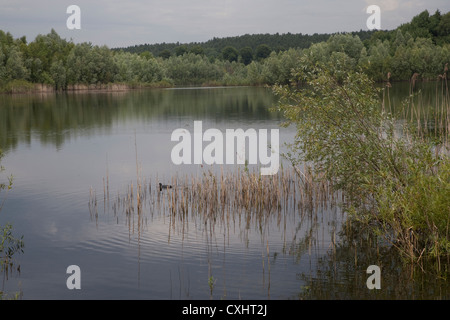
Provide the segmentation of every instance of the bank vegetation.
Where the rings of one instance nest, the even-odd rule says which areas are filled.
[[[413,74],[417,74],[417,80],[436,80],[436,76],[450,60],[450,13],[442,14],[437,10],[432,16],[426,10],[414,17],[410,22],[389,31],[364,31],[326,35],[250,35],[212,40],[205,43],[141,46],[117,49],[85,43],[75,43],[63,39],[53,30],[46,35],[39,35],[29,43],[25,37],[15,38],[8,32],[0,31],[0,92],[14,93],[21,92],[44,92],[60,90],[124,90],[132,88],[184,86],[228,86],[288,84],[291,77],[291,70],[299,65],[305,56],[316,63],[343,63],[346,70],[361,70],[375,81],[385,81],[389,71],[391,81],[409,80]]]

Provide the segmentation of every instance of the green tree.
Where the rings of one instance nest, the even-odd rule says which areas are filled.
[[[22,53],[19,50],[16,46],[12,46],[9,51],[9,54],[5,64],[5,77],[8,81],[17,79],[18,80],[22,79],[26,80],[29,76],[29,70],[25,67]]]
[[[191,53],[199,55],[204,55],[205,51],[203,47],[199,45],[194,45],[196,46],[191,47],[189,51]]]
[[[10,46],[14,43],[14,39],[11,33],[9,32],[6,33],[1,30],[0,31],[0,45],[5,48]]]
[[[401,125],[389,114],[381,109],[380,92],[366,74],[359,72],[343,72],[341,82],[336,79],[335,74],[339,74],[343,70],[330,69],[326,66],[313,64],[305,58],[295,73],[294,81],[307,84],[301,87],[277,86],[274,89],[280,98],[278,111],[282,112],[288,120],[287,124],[294,124],[297,128],[296,139],[288,155],[294,165],[311,164],[318,179],[326,179],[332,183],[334,190],[342,191],[346,199],[344,206],[350,217],[363,225],[374,235],[381,236],[404,257],[416,262],[425,257],[431,258],[448,257],[450,246],[448,231],[450,200],[450,161],[446,152],[439,153],[435,149],[435,145],[414,134],[408,125]],[[398,131],[405,133],[399,138]],[[449,271],[443,267],[443,273]]]
[[[43,66],[42,61],[38,58],[29,57],[25,62],[30,73],[29,77],[31,82],[36,83],[45,83],[44,79],[43,78]]]
[[[273,85],[274,84],[288,84],[292,77],[292,71],[297,68],[300,61],[301,54],[299,50],[294,49],[290,49],[283,52],[276,53],[272,52],[270,56],[260,63],[264,64],[263,65],[263,78],[265,83]]]
[[[87,43],[82,43],[75,46],[68,55],[66,67],[67,67],[66,80],[68,84],[90,84],[92,76],[89,67],[89,59],[88,55],[91,48],[91,45]]]
[[[68,55],[66,64],[67,74],[67,84],[76,84],[80,83],[90,85],[88,84],[107,83],[112,82],[118,69],[114,63],[112,52],[105,46],[93,46],[89,43],[82,43],[75,46]]]
[[[391,63],[391,79],[395,81],[398,80],[409,80],[414,72],[411,64],[411,51],[405,46],[399,46],[395,52],[392,58]]]
[[[145,51],[141,53],[138,55],[148,60],[155,57],[153,55],[150,51]]]
[[[407,44],[407,42],[401,30],[402,29],[398,29],[396,33],[395,39],[392,46],[391,47],[394,51],[395,53],[395,49],[396,51],[398,47],[402,46],[406,46]]]
[[[249,65],[253,60],[253,50],[249,47],[248,46],[243,48],[240,51],[241,60],[244,65]]]
[[[414,17],[413,18],[410,23],[407,23],[399,27],[404,32],[408,32],[415,38],[419,37],[428,38],[432,38],[432,34],[431,30],[432,26],[428,9],[419,14]]]
[[[227,61],[231,62],[236,61],[237,63],[239,54],[237,49],[231,46],[226,46],[222,51],[222,58]]]
[[[438,42],[446,43],[450,43],[450,11],[442,16],[440,21],[436,29],[437,35],[442,39]]]
[[[188,49],[186,45],[182,45],[178,46],[175,50],[176,57],[177,56],[181,56],[188,52]]]
[[[110,49],[106,46],[95,46],[91,52],[90,56],[92,61],[89,66],[94,69],[96,78],[95,82],[104,83],[108,83],[113,81],[114,76],[117,71],[116,67],[113,60],[113,55]]]
[[[316,62],[325,63],[328,61],[329,55],[328,44],[325,42],[319,42],[321,43],[314,44],[309,48],[304,51],[305,55],[308,55],[310,60]]]
[[[438,10],[437,9],[434,15],[430,16],[429,23],[429,29],[434,39],[437,35],[438,37],[438,27],[440,23],[442,17],[440,11]]]
[[[212,63],[206,56],[196,55],[192,53],[188,53],[181,56],[173,56],[169,59],[163,61],[163,68],[166,72],[165,76],[174,81],[175,84],[201,84],[208,82],[216,81],[223,78],[223,68],[217,63]]]
[[[53,28],[50,33],[46,35],[38,35],[35,40],[29,43],[27,50],[27,58],[35,59],[39,59],[40,65],[41,74],[44,72],[49,73],[51,65],[55,61],[60,60],[65,64],[69,54],[75,45],[71,42],[69,42],[59,36]],[[42,77],[38,74],[33,74],[33,78],[38,80],[38,82],[42,82]]]
[[[260,61],[270,56],[270,55],[272,51],[268,45],[266,44],[260,44],[256,49],[255,55],[257,60]]]
[[[58,90],[65,89],[67,84],[66,79],[66,70],[61,60],[59,60],[52,62],[50,69],[50,74],[51,76],[56,89]]]
[[[5,53],[4,55],[1,45],[0,47],[0,81],[4,80],[6,77],[6,72],[4,64],[5,57]]]
[[[391,66],[390,45],[387,40],[383,42],[379,39],[376,43],[369,48],[367,60],[368,65],[367,68],[367,73],[373,80],[378,81],[382,81],[386,80],[387,73],[391,71]]]
[[[164,71],[155,58],[146,59],[145,57],[127,52],[121,52],[114,55],[114,64],[117,70],[115,74],[114,81],[121,82],[128,82],[133,83],[135,82],[150,83],[162,80],[164,77]]]
[[[350,34],[338,34],[330,37],[327,42],[329,55],[335,52],[340,52],[345,53],[348,57],[352,58],[356,62],[358,62],[362,48],[363,48],[363,44],[358,36],[354,36]]]
[[[153,59],[149,59],[141,60],[140,62],[141,68],[139,72],[139,81],[141,82],[148,83],[152,83],[160,81],[165,77],[165,72],[161,66],[156,59],[152,58]]]
[[[168,59],[170,58],[172,54],[171,54],[170,50],[166,49],[162,51],[161,51],[158,56],[164,59]]]
[[[265,83],[267,83],[263,77],[263,66],[260,62],[254,61],[252,61],[247,67],[247,76],[249,83],[255,85],[259,85]]]

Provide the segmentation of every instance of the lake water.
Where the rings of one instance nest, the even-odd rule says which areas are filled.
[[[0,147],[5,154],[2,164],[7,170],[1,174],[2,181],[11,173],[14,177],[13,190],[0,194],[6,200],[0,214],[0,225],[11,222],[15,237],[24,236],[25,252],[14,257],[21,273],[13,273],[3,284],[5,292],[21,292],[23,299],[294,299],[312,291],[311,285],[325,286],[329,282],[333,296],[346,298],[379,297],[365,287],[366,267],[378,261],[363,261],[349,269],[346,260],[335,256],[337,252],[354,261],[355,254],[336,247],[342,214],[337,207],[324,209],[313,214],[302,214],[294,210],[284,210],[282,215],[268,216],[262,228],[255,220],[242,221],[238,219],[230,226],[220,222],[197,220],[191,217],[176,225],[165,211],[143,209],[142,217],[136,218],[114,209],[115,201],[127,194],[132,183],[136,186],[138,176],[144,178],[148,187],[157,187],[157,181],[170,184],[174,176],[216,174],[222,170],[236,170],[236,166],[174,165],[171,160],[171,150],[177,143],[170,140],[174,129],[183,128],[193,134],[194,121],[202,121],[203,129],[216,128],[225,133],[226,129],[279,129],[281,143],[294,140],[295,128],[281,128],[282,116],[267,109],[277,102],[270,89],[249,87],[235,88],[196,88],[162,89],[122,92],[0,96]],[[69,290],[65,282],[70,275],[65,272],[69,265],[79,265],[81,272],[81,290]],[[324,261],[333,263],[338,272],[332,277],[321,271]],[[90,206],[93,193],[98,203],[94,214]],[[385,292],[385,297],[403,297],[398,292]],[[239,169],[246,170],[246,165],[240,165]],[[412,296],[423,296],[420,291]]]

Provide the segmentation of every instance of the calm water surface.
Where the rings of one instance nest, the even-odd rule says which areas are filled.
[[[140,176],[168,183],[174,175],[199,174],[220,168],[195,165],[175,166],[170,159],[171,151],[176,142],[171,142],[171,133],[178,128],[184,128],[192,133],[194,120],[202,120],[203,128],[232,129],[280,129],[280,143],[293,141],[295,128],[280,128],[281,116],[268,110],[276,101],[270,90],[263,88],[189,88],[136,91],[130,92],[0,96],[0,146],[5,155],[2,163],[6,169],[1,178],[13,173],[15,186],[8,194],[0,215],[0,224],[11,222],[16,236],[24,235],[25,252],[15,257],[21,271],[12,275],[4,284],[6,292],[21,292],[24,299],[294,299],[311,289],[311,279],[328,280],[330,276],[318,273],[319,263],[330,262],[330,252],[335,255],[341,214],[338,209],[321,210],[314,217],[293,212],[269,219],[263,230],[256,224],[236,223],[231,227],[187,221],[188,228],[172,227],[165,213],[145,213],[144,223],[138,227],[123,214],[112,211],[110,204],[103,201],[105,178],[112,198],[124,194],[131,183],[136,181],[136,150]],[[346,265],[334,263],[343,277],[333,278],[333,290],[345,292],[342,296],[352,298],[352,292],[368,291],[365,285],[365,264],[355,267],[352,272],[362,275],[348,277]],[[81,269],[81,290],[68,290],[66,286],[66,267],[77,264]],[[92,189],[98,197],[98,214],[94,219],[88,205]]]

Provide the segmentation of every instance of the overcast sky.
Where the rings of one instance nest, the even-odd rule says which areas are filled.
[[[53,28],[64,38],[71,39],[75,42],[91,42],[97,45],[106,45],[112,48],[146,43],[177,42],[202,42],[217,37],[236,36],[245,34],[264,33],[300,33],[307,34],[367,30],[366,22],[370,15],[366,13],[367,6],[374,4],[381,8],[381,29],[393,29],[401,24],[409,21],[414,16],[426,9],[432,14],[438,9],[443,13],[450,11],[450,0],[444,0],[166,0],[162,1],[148,0],[130,0],[126,1],[108,0],[0,0],[0,30],[11,32],[14,37],[26,36],[28,41],[32,41],[37,34],[47,34]],[[66,13],[67,7],[74,4],[81,8],[81,30],[69,30],[66,26],[66,22],[70,15]]]

